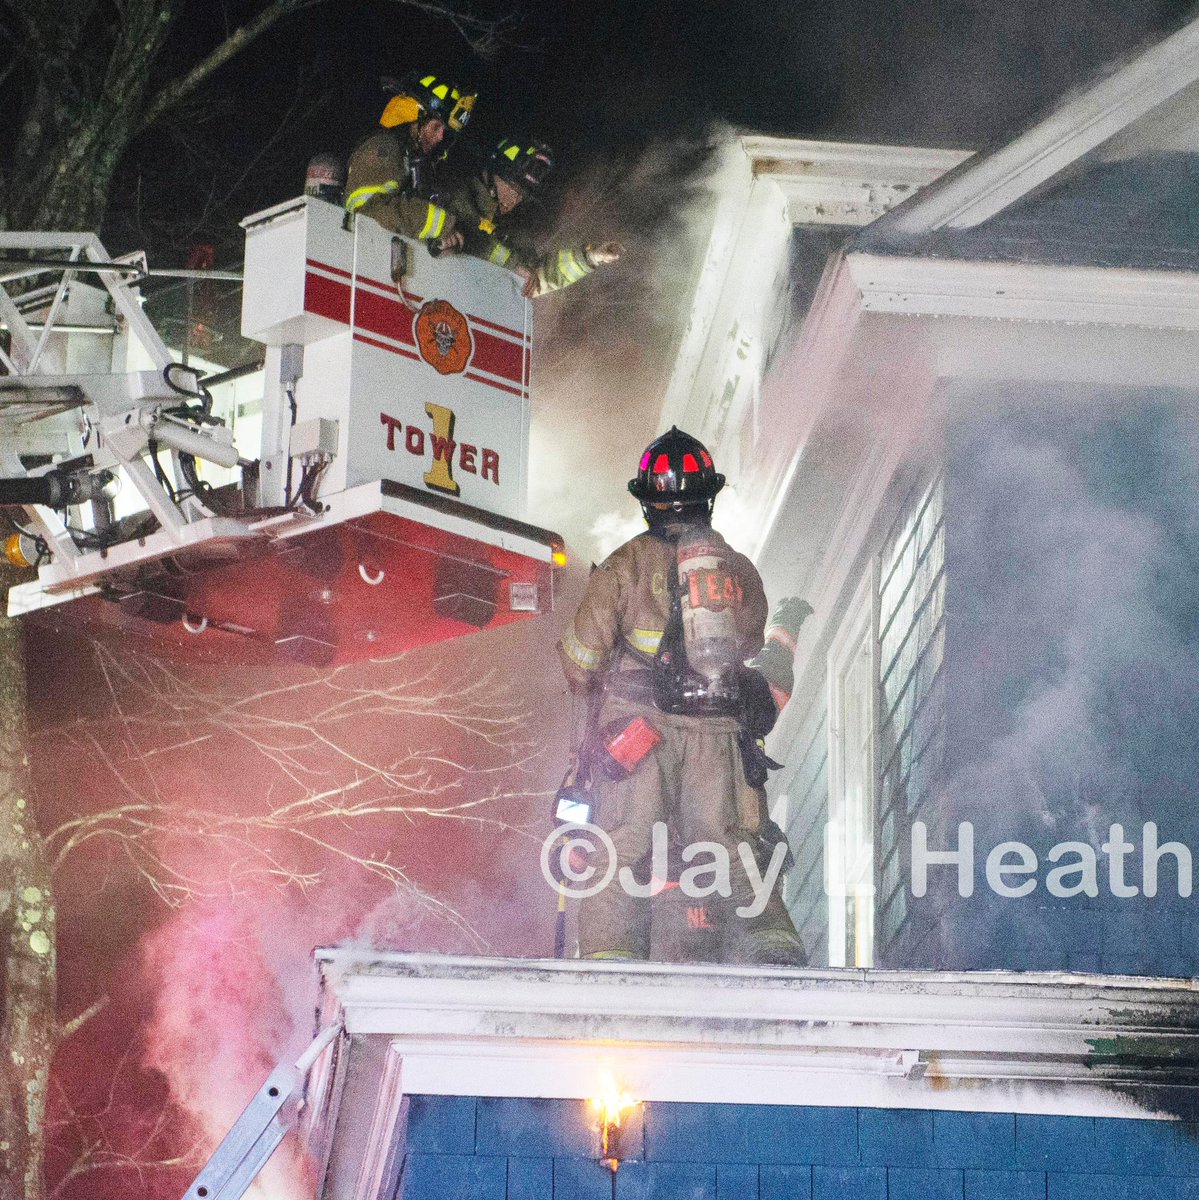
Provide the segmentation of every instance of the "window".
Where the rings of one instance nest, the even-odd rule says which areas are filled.
[[[878,955],[883,965],[906,960],[902,942],[909,914],[901,867],[902,849],[910,843],[911,822],[920,818],[931,797],[943,754],[945,711],[942,668],[945,646],[945,529],[943,516],[944,484],[939,477],[914,487],[886,539],[880,556],[878,594],[877,784]]]

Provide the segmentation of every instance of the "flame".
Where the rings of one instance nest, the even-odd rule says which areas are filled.
[[[604,1071],[601,1076],[598,1096],[591,1098],[590,1104],[599,1113],[602,1126],[602,1154],[614,1171],[618,1164],[617,1160],[609,1156],[611,1130],[620,1127],[622,1114],[637,1106],[641,1102],[622,1088],[611,1071]]]

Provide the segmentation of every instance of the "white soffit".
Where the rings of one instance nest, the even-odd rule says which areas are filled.
[[[706,426],[711,389],[718,384],[719,360],[730,328],[767,299],[770,276],[779,268],[792,227],[803,224],[857,227],[868,225],[892,207],[970,157],[969,151],[867,145],[748,135],[734,138],[721,149],[711,185],[715,203],[710,236],[691,303],[690,314],[661,410],[660,425],[680,424],[698,433]]]
[[[595,1093],[599,1072],[608,1068],[645,1100],[869,1105],[939,1109],[1142,1115],[1164,1110],[1181,1089],[1189,1097],[1199,1054],[1199,990],[1189,981],[996,972],[965,974],[844,970],[795,970],[664,964],[600,964],[575,961],[491,960],[379,952],[320,951],[324,979],[351,1036],[384,1038],[403,1061],[404,1091],[413,1093],[584,1098]]]
[[[970,151],[867,145],[752,136],[742,138],[742,146],[751,163],[753,178],[774,183],[783,192],[791,224],[829,224],[855,227],[868,224],[972,156]]]
[[[928,316],[948,316],[1122,326],[1150,329],[1199,330],[1199,273],[1062,265],[972,261],[879,255],[859,252],[846,255],[846,266],[859,293],[863,312]]]
[[[887,238],[916,236],[942,228],[971,228],[988,219],[1062,171],[1155,108],[1199,80],[1199,23],[1197,19],[1054,110],[1048,117],[995,152],[966,165],[880,221],[874,233]]]

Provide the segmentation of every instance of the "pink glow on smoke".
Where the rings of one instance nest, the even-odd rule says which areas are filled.
[[[145,1039],[144,1063],[168,1077],[174,1101],[191,1115],[202,1135],[201,1158],[206,1159],[281,1058],[297,1057],[311,1037],[314,1006],[310,961],[313,921],[267,897],[255,897],[237,908],[212,906],[189,911],[154,931],[142,944],[144,982],[157,999]],[[304,1166],[291,1139],[280,1150],[262,1174],[260,1194],[277,1200],[304,1195]]]

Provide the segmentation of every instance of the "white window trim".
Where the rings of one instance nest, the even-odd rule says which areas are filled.
[[[579,1098],[593,1096],[606,1069],[641,1100],[897,1108],[1086,1116],[1165,1117],[1178,1088],[1190,1089],[1195,1027],[1199,1027],[1199,986],[1194,981],[1027,972],[950,972],[807,970],[709,965],[484,959],[343,949],[317,950],[327,1009],[323,1020],[341,1019],[347,1034],[347,1070],[325,1084],[345,1092],[340,1105],[309,1096],[322,1121],[309,1137],[334,1144],[327,1194],[352,1195],[356,1179],[386,1178],[376,1164],[363,1164],[371,1125],[396,1108],[396,1094]],[[384,1057],[402,1060],[402,1090],[396,1070],[385,1078]]]
[[[841,681],[865,640],[870,656],[867,719],[870,730],[864,774],[868,791],[866,806],[873,835],[876,798],[875,729],[877,718],[878,651],[877,646],[877,556],[870,557],[851,603],[829,647],[827,658],[828,744],[828,816],[825,841],[825,876],[828,905],[829,966],[870,966],[873,958],[873,909],[869,929],[865,932],[867,962],[845,963],[846,923],[845,846],[843,841],[845,826],[845,745],[841,719],[843,698]],[[870,858],[869,882],[859,895],[873,897],[873,865],[874,838],[857,850]]]

